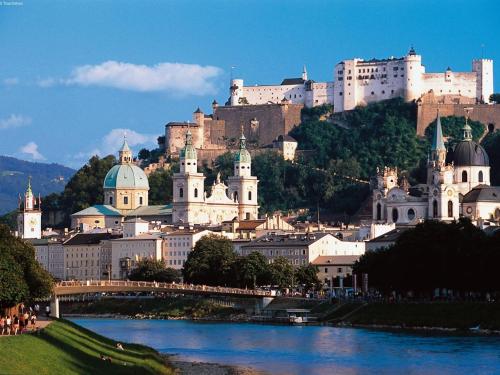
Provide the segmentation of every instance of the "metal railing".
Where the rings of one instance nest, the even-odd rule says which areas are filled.
[[[196,292],[222,294],[240,295],[249,296],[260,296],[264,297],[268,296],[272,296],[270,291],[256,290],[235,288],[214,286],[187,284],[183,284],[160,282],[132,281],[112,280],[113,281],[95,280],[86,280],[82,281],[61,281],[54,286],[54,292],[57,296],[58,289],[63,288],[85,288],[93,289],[96,287],[103,289],[107,287],[113,287],[111,291],[115,292],[118,287],[126,288],[126,291],[136,288],[140,291],[147,289],[151,290],[179,292]],[[78,293],[83,293],[79,291]]]

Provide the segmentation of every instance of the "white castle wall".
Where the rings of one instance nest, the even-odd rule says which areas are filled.
[[[335,66],[333,82],[322,82],[306,81],[300,84],[264,86],[260,85],[244,87],[242,79],[235,79],[231,81],[231,105],[279,103],[285,98],[294,104],[302,104],[309,108],[327,103],[333,104],[335,113],[353,109],[357,106],[398,97],[402,97],[406,101],[416,100],[432,90],[436,96],[445,95],[458,95],[475,99],[479,102],[489,103],[489,97],[493,92],[493,61],[488,59],[472,60],[472,72],[454,72],[450,70],[440,73],[426,73],[425,68],[422,64],[422,57],[413,51],[404,57],[379,60],[375,59],[369,60],[358,59],[344,60]]]

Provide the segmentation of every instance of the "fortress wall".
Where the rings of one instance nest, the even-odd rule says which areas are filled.
[[[269,144],[279,135],[286,134],[296,125],[300,124],[301,119],[300,116],[303,105],[299,104],[263,104],[265,105],[243,106],[225,106],[217,107],[214,114],[214,119],[225,121],[225,136],[229,139],[238,139],[241,133],[241,126],[243,126],[245,135],[249,141],[256,140],[260,146]],[[251,121],[255,118],[259,122],[252,127]]]
[[[470,117],[472,120],[482,122],[487,128],[487,130],[496,129],[500,129],[500,104],[491,105],[485,104],[472,105],[470,104],[449,104],[427,103],[419,103],[417,110],[417,134],[421,136],[425,134],[425,130],[430,123],[435,120],[438,107],[442,117],[451,116],[464,116],[465,114],[464,108],[473,108]]]
[[[176,153],[182,148],[184,147],[186,134],[188,128],[187,124],[185,125],[176,125],[170,127],[168,123],[165,127],[165,146],[167,154]],[[193,137],[193,143],[196,148],[200,148],[203,143],[201,137],[200,131],[198,126],[194,124],[190,124],[189,129],[191,130]]]
[[[432,90],[437,95],[461,95],[472,98],[476,98],[477,74],[474,72],[451,72],[449,73],[429,73],[423,74],[422,87],[422,92],[426,93]]]

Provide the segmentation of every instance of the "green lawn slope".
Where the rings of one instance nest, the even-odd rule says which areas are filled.
[[[167,375],[174,374],[174,371],[156,351],[145,346],[130,344],[124,344],[125,351],[115,349],[116,342],[94,333],[70,322],[63,320],[54,322],[38,334],[26,334],[18,336],[0,337],[0,374],[56,374],[60,375],[67,374],[163,374]],[[99,359],[101,354],[111,358],[111,362]]]

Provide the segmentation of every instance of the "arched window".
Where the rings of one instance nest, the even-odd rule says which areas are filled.
[[[416,214],[414,209],[412,208],[410,208],[407,212],[407,216],[409,221],[411,221],[415,218]]]
[[[182,198],[183,198],[183,194],[184,196],[183,192],[183,188],[180,188],[179,191],[179,197]]]
[[[113,198],[111,195],[109,198],[109,205],[113,205]]]
[[[139,197],[139,205],[143,205],[143,197],[141,197],[143,196]]]
[[[467,182],[468,180],[467,172],[465,171],[463,171],[462,174],[462,182]]]
[[[123,202],[126,206],[128,203],[128,196],[125,196],[123,199]]]
[[[238,198],[238,193],[236,190],[233,194],[233,198],[234,202],[237,202]]]
[[[437,218],[438,214],[438,204],[436,200],[434,200],[433,203],[433,218]]]
[[[479,171],[478,176],[478,180],[479,182],[483,182],[484,178],[483,173],[482,171]]]
[[[195,188],[194,191],[194,197],[197,198],[198,196],[198,188]]]
[[[382,220],[382,211],[381,213],[382,209],[382,208],[380,203],[377,203],[376,210],[376,220]]]
[[[252,200],[252,192],[250,191],[248,191],[248,200]]]
[[[452,217],[454,216],[453,213],[453,203],[450,199],[448,202],[448,217]]]
[[[393,208],[392,213],[392,220],[395,224],[398,220],[398,210],[395,208]]]

